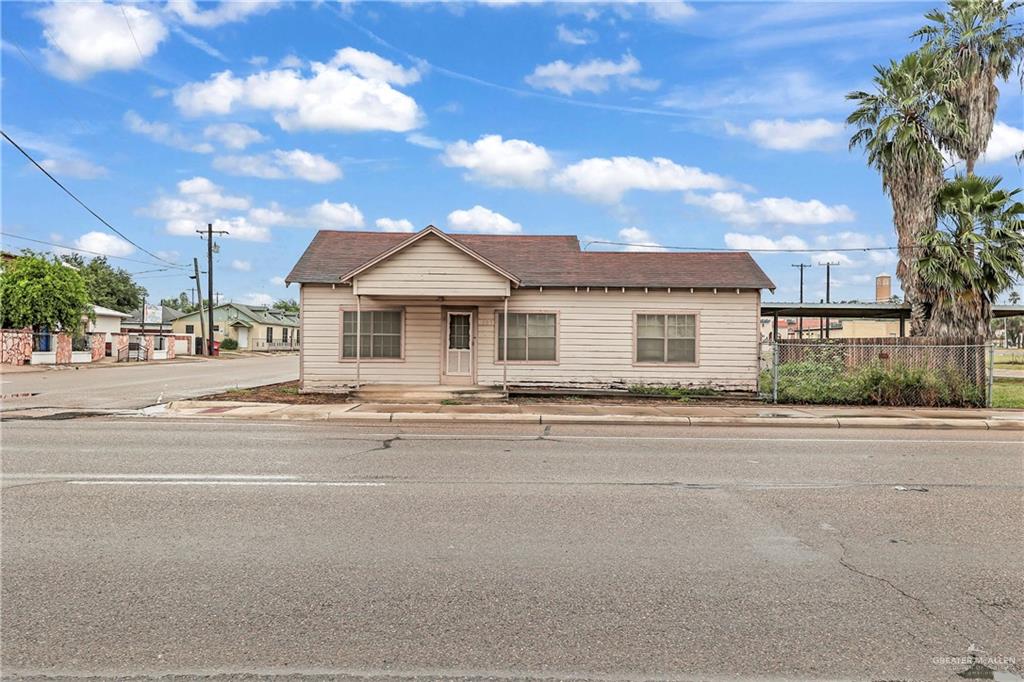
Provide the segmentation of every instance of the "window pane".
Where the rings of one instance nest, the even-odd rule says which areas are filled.
[[[520,313],[509,313],[508,329],[509,337],[510,339],[526,337],[527,321],[527,315]]]
[[[512,361],[522,361],[526,360],[526,339],[522,338],[512,338],[510,333],[508,344],[509,359]]]
[[[664,343],[662,339],[645,339],[641,338],[637,340],[637,362],[664,362]]]
[[[556,359],[555,352],[555,338],[531,337],[529,341],[529,360],[534,361],[553,361]]]
[[[381,357],[394,358],[399,358],[401,355],[401,343],[400,336],[396,335],[389,335],[381,337],[382,342]]]
[[[669,339],[668,344],[668,362],[681,362],[690,363],[695,362],[695,339]]]
[[[555,320],[556,316],[553,314],[528,314],[528,333],[529,337],[555,337]]]
[[[646,315],[642,314],[637,316],[637,334],[638,338],[647,338],[662,339],[665,335],[665,316],[661,315]]]
[[[375,333],[383,333],[398,334],[401,330],[401,313],[397,311],[380,311],[376,313],[375,324],[373,331]]]
[[[354,334],[356,330],[356,316],[354,312],[343,312],[343,330],[344,334]]]
[[[696,329],[695,326],[695,316],[691,315],[668,315],[668,334],[669,338],[694,338]]]
[[[355,357],[356,353],[355,340],[355,334],[343,336],[343,357]]]

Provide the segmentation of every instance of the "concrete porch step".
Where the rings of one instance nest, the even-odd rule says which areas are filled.
[[[414,385],[378,384],[376,385],[366,385],[351,394],[352,398],[362,402],[385,403],[412,403],[435,404],[447,401],[463,401],[477,403],[497,402],[506,400],[503,392],[487,386]]]

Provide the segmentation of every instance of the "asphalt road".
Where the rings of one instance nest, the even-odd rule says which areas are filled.
[[[1021,672],[1024,665],[1024,600],[1021,538],[1024,440],[1015,432],[565,427],[356,428],[330,424],[160,420],[137,418],[7,422],[3,426],[1,652],[6,676],[160,675],[246,677],[289,674],[346,678],[425,678],[721,679],[754,678],[955,679],[969,646],[981,647],[997,670]]]
[[[5,371],[0,376],[0,392],[3,396],[2,411],[9,412],[37,408],[57,408],[87,410],[136,409],[171,400],[191,398],[235,387],[246,387],[298,379],[298,355],[276,355],[225,359],[191,359],[187,361],[138,363],[92,367],[49,369],[34,371]]]

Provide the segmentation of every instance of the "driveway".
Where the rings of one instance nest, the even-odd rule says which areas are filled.
[[[10,371],[0,374],[0,392],[3,396],[2,412],[6,413],[33,408],[50,408],[84,410],[136,409],[162,402],[195,397],[236,387],[247,387],[298,379],[298,355],[280,355],[224,359],[210,359],[198,358],[185,361],[143,363],[96,367],[51,369],[40,371]]]

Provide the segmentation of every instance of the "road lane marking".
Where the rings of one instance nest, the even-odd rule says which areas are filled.
[[[161,485],[170,486],[270,486],[345,487],[382,487],[387,484],[380,482],[342,481],[303,481],[213,480],[67,480],[70,485],[108,485],[153,486]]]
[[[0,480],[76,480],[80,481],[91,480],[115,480],[150,481],[173,480],[204,480],[245,481],[292,481],[299,480],[300,476],[292,475],[258,475],[236,474],[142,474],[120,473],[99,474],[79,473],[22,473],[0,474]]]

